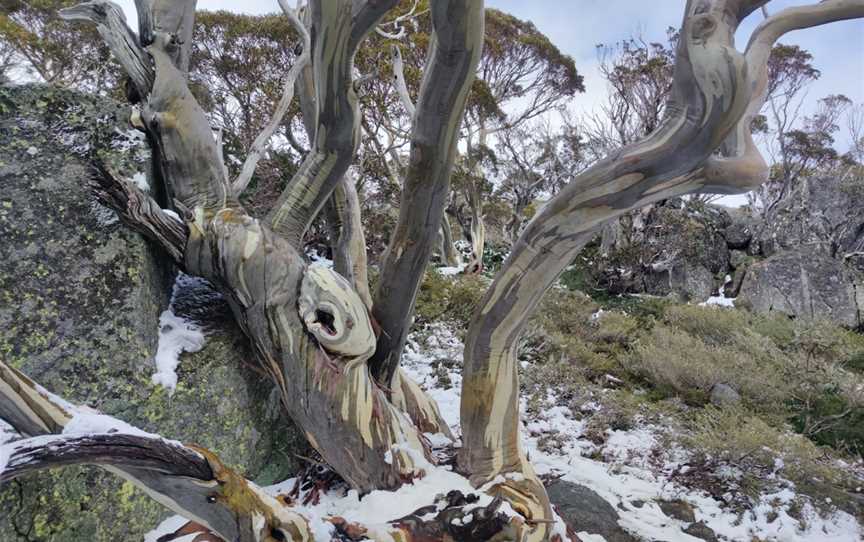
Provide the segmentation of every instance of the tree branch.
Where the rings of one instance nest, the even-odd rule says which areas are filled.
[[[91,165],[92,169],[92,189],[101,203],[114,210],[126,225],[151,240],[168,253],[175,263],[184,268],[183,256],[188,235],[188,230],[183,220],[176,214],[167,212],[151,197],[136,187],[134,183],[116,178],[100,160],[94,160]]]
[[[374,294],[373,315],[382,328],[375,354],[370,361],[370,369],[377,381],[389,388],[407,338],[417,292],[435,244],[449,193],[451,173],[457,153],[457,143],[468,93],[475,76],[482,49],[484,13],[482,0],[435,0],[431,5],[434,34],[417,104],[411,140],[410,160],[402,192],[399,219],[382,264],[379,285]]]
[[[300,246],[304,234],[346,172],[354,156],[359,140],[359,116],[357,98],[353,83],[353,60],[360,42],[384,14],[395,4],[396,0],[368,0],[353,10],[349,0],[339,0],[331,2],[316,2],[311,5],[312,69],[317,110],[314,123],[315,131],[311,150],[277,202],[267,219],[268,226],[287,239],[296,247]]]
[[[138,39],[126,24],[125,16],[121,8],[108,0],[92,0],[73,7],[66,8],[59,10],[59,16],[66,20],[85,20],[96,24],[98,32],[133,83],[140,99],[144,99],[151,91],[155,77],[149,56],[139,43]],[[141,16],[141,9],[139,9],[139,19]]]
[[[494,486],[505,492],[514,492],[522,498],[531,519],[552,518],[547,498],[524,456],[519,435],[517,342],[527,320],[546,291],[605,221],[657,200],[698,190],[704,183],[704,163],[738,123],[752,98],[745,59],[731,48],[731,39],[741,19],[761,3],[741,0],[713,0],[707,3],[688,1],[676,61],[668,113],[660,127],[643,140],[619,150],[580,174],[538,212],[514,245],[505,264],[476,311],[466,342],[461,411],[464,446],[460,454],[460,467],[471,474],[472,484],[481,484],[507,473],[519,474],[518,481],[507,480]]]
[[[403,106],[410,117],[414,117],[416,109],[411,99],[408,89],[404,74],[404,64],[399,46],[395,44],[391,46],[392,67],[394,78],[394,86]]]
[[[232,183],[233,192],[238,196],[246,189],[263,154],[267,144],[281,123],[293,100],[295,89],[295,84],[311,58],[311,46],[309,34],[304,25],[300,20],[297,12],[284,4],[283,10],[294,28],[300,34],[302,41],[302,51],[301,56],[295,59],[284,80],[282,96],[271,118],[255,139],[249,151],[239,174]]]

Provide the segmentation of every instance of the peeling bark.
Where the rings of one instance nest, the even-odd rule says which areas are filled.
[[[422,475],[431,455],[421,431],[448,432],[433,402],[398,368],[420,282],[441,226],[464,106],[482,46],[483,2],[479,0],[438,0],[431,3],[434,36],[416,110],[409,165],[398,224],[386,256],[372,311],[383,329],[377,337],[360,277],[356,193],[338,195],[340,231],[346,234],[340,273],[307,265],[299,249],[305,229],[344,179],[356,149],[359,123],[350,65],[358,45],[396,0],[314,2],[311,7],[311,65],[300,70],[299,87],[312,82],[312,99],[300,92],[304,112],[311,111],[312,150],[267,220],[258,221],[242,209],[225,177],[218,147],[204,114],[187,88],[186,75],[195,1],[139,1],[140,42],[104,0],[66,11],[66,16],[94,20],[124,67],[133,72],[143,104],[141,118],[169,194],[182,216],[178,221],[149,197],[97,164],[94,175],[100,199],[117,210],[123,220],[156,241],[190,273],[207,278],[223,293],[263,367],[277,384],[285,409],[328,463],[353,487],[361,491],[395,488]],[[864,15],[864,0],[827,0],[817,5],[781,11],[760,24],[743,56],[731,46],[739,21],[768,0],[689,0],[686,8],[667,118],[655,132],[584,171],[536,214],[520,236],[474,317],[466,343],[461,420],[464,434],[459,466],[478,490],[500,498],[484,509],[474,508],[462,494],[382,526],[353,525],[337,518],[329,518],[344,538],[382,540],[550,540],[553,514],[545,490],[523,453],[519,439],[517,339],[543,294],[605,221],[657,200],[698,191],[740,192],[763,180],[765,167],[746,130],[747,118],[764,99],[764,64],[773,41],[788,30]],[[70,408],[0,361],[0,415],[30,439],[16,442],[2,479],[61,464],[94,463],[118,473],[185,516],[230,540],[311,539],[307,519],[224,466],[208,451],[143,434],[59,435],[75,415]],[[506,501],[519,516],[502,517],[497,506]],[[470,513],[473,521],[458,525]]]
[[[268,226],[291,242],[293,246],[299,247],[306,231],[345,174],[355,154],[359,141],[359,125],[360,119],[352,72],[354,55],[361,41],[386,12],[396,4],[396,0],[369,1],[355,14],[352,1],[340,0],[331,2],[315,2],[311,4],[312,68],[316,111],[313,147],[279,199],[267,219]]]

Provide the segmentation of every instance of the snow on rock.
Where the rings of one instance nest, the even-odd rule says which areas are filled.
[[[438,273],[444,276],[450,276],[457,275],[463,272],[465,266],[454,266],[448,267],[439,267],[435,269]]]
[[[134,184],[141,190],[145,192],[149,192],[150,186],[145,173],[140,171],[134,174],[130,180]]]
[[[179,290],[189,283],[190,277],[184,274],[180,273],[175,281],[172,298],[168,309],[160,315],[159,324],[159,337],[157,350],[154,360],[156,367],[156,372],[152,377],[152,383],[166,387],[171,394],[176,387],[178,379],[176,372],[180,359],[180,354],[184,352],[196,352],[201,350],[205,343],[205,335],[199,326],[174,314],[173,309],[174,300]]]
[[[726,285],[730,283],[732,279],[730,275],[726,275],[724,283],[719,289],[718,296],[711,296],[704,302],[698,304],[701,306],[716,306],[733,308],[734,304],[735,298],[729,298],[725,297],[724,292]]]
[[[714,306],[727,307],[731,308],[735,306],[734,305],[735,298],[727,298],[722,295],[708,297],[706,301],[699,304],[701,306]]]
[[[320,265],[327,268],[333,268],[334,262],[330,259],[325,256],[320,254],[315,248],[310,248],[306,250],[306,254],[309,259],[313,264]]]

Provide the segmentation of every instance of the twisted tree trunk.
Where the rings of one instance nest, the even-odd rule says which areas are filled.
[[[309,11],[311,62],[297,84],[302,91],[313,148],[266,220],[255,219],[242,208],[224,173],[221,154],[203,111],[189,92],[185,78],[195,1],[137,0],[139,36],[127,29],[119,8],[105,0],[96,0],[63,11],[63,16],[93,21],[130,77],[143,104],[136,122],[147,134],[166,191],[181,216],[180,221],[129,182],[118,180],[95,159],[96,194],[133,228],[151,238],[187,272],[209,279],[224,295],[264,369],[278,386],[284,408],[331,467],[358,491],[392,489],[423,476],[436,467],[423,432],[448,432],[433,402],[398,368],[418,288],[441,226],[461,119],[482,43],[483,7],[482,0],[434,0],[431,5],[434,36],[416,110],[411,155],[399,218],[369,311],[354,194],[346,183],[334,201],[344,242],[336,271],[307,264],[300,249],[308,225],[343,182],[357,146],[359,116],[353,86],[352,59],[364,37],[394,4],[396,0],[340,0],[313,2]],[[519,437],[517,338],[543,294],[604,221],[657,200],[687,193],[744,191],[763,182],[767,170],[749,134],[750,119],[764,102],[767,54],[775,40],[788,30],[864,15],[864,0],[832,0],[779,12],[758,27],[742,55],[731,44],[740,21],[769,0],[689,0],[686,7],[667,118],[655,132],[587,169],[550,201],[526,227],[475,314],[466,344],[461,415],[463,442],[459,457],[460,469],[486,499],[481,507],[463,494],[452,494],[408,516],[380,525],[357,525],[335,517],[323,519],[344,540],[559,540],[546,491],[524,455]],[[0,416],[26,438],[0,448],[0,482],[37,469],[80,463],[97,464],[129,480],[167,506],[228,541],[313,540],[314,522],[286,500],[274,498],[224,465],[211,452],[148,434],[102,416],[104,431],[83,431],[82,419],[93,416],[47,393],[20,373],[0,362]],[[372,314],[383,330],[376,335]],[[501,513],[505,501],[513,512]]]

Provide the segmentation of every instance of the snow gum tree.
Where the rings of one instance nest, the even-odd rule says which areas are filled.
[[[431,474],[436,462],[424,433],[451,434],[432,400],[398,368],[406,333],[379,340],[379,333],[408,327],[420,279],[437,241],[462,118],[483,45],[483,0],[431,0],[432,34],[412,121],[409,162],[404,176],[399,219],[381,268],[379,289],[370,297],[364,269],[364,249],[356,199],[345,176],[358,148],[360,120],[353,60],[365,38],[396,4],[396,0],[315,0],[299,11],[279,2],[304,44],[288,73],[275,118],[284,113],[296,92],[312,148],[267,215],[251,216],[238,201],[255,163],[230,180],[206,116],[186,85],[195,16],[195,0],[137,0],[138,32],[129,29],[118,6],[106,0],[93,0],[61,11],[63,18],[92,22],[133,84],[139,107],[130,122],[145,132],[153,153],[153,168],[175,213],[167,212],[149,195],[117,177],[94,157],[93,174],[98,196],[132,228],[153,239],[183,271],[209,279],[227,299],[259,362],[278,388],[284,409],[330,466],[357,491],[389,490]],[[686,0],[666,113],[654,131],[581,172],[535,215],[513,244],[512,251],[475,312],[466,343],[457,470],[473,491],[449,494],[410,515],[377,525],[354,524],[338,517],[312,518],[289,499],[274,498],[229,468],[209,451],[142,432],[116,420],[93,426],[82,423],[83,411],[48,393],[20,372],[0,362],[0,415],[23,437],[0,449],[0,483],[40,469],[83,463],[98,465],[132,482],[160,502],[222,539],[232,541],[313,540],[324,523],[340,540],[561,540],[570,536],[557,525],[546,491],[521,447],[519,421],[517,339],[545,291],[604,222],[655,201],[684,194],[743,192],[766,180],[767,166],[753,143],[749,129],[766,96],[768,59],[773,43],[788,31],[864,15],[864,0],[829,0],[779,11],[761,22],[744,48],[737,50],[732,39],[741,21],[769,0]],[[337,251],[336,271],[309,265],[300,249],[305,231],[330,200],[340,217],[346,250]]]

